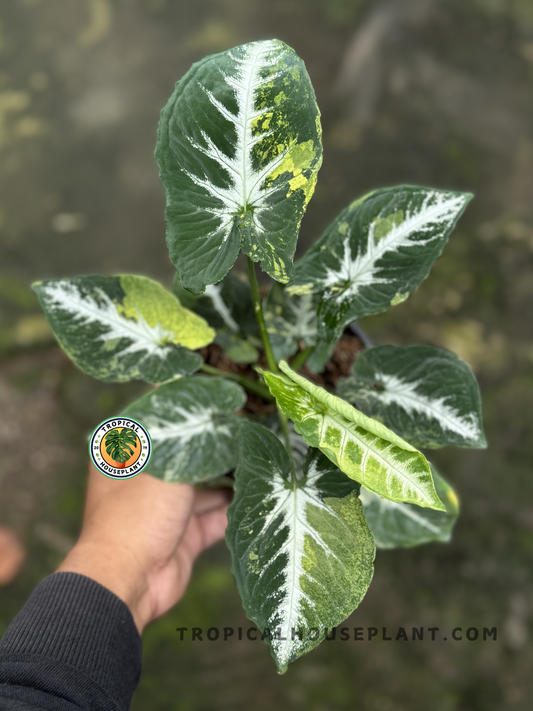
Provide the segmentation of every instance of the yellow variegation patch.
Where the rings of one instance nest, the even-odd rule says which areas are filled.
[[[174,334],[173,338],[166,337],[166,342],[171,342],[195,350],[209,345],[215,338],[215,332],[204,319],[183,307],[175,295],[168,292],[158,283],[145,277],[133,276],[120,276],[120,284],[125,294],[122,304],[117,304],[117,310],[125,316],[137,320],[142,317],[152,328],[159,323],[166,332]]]

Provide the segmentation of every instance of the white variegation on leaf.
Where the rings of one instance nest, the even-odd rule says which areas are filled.
[[[234,333],[239,333],[239,326],[233,317],[228,307],[222,297],[222,284],[218,284],[216,285],[207,285],[205,292],[205,296],[211,300],[214,309],[218,314],[227,328]]]
[[[148,468],[149,473],[166,481],[195,483],[219,476],[233,469],[237,462],[236,436],[242,419],[233,413],[243,407],[246,397],[242,388],[235,383],[224,379],[197,376],[166,384],[129,406],[123,414],[139,421],[146,427],[152,440],[153,452]]]
[[[379,346],[364,351],[356,360],[352,376],[340,380],[337,387],[339,395],[353,403],[367,415],[378,419],[415,446],[434,448],[446,446],[486,447],[486,441],[483,431],[479,387],[474,375],[466,363],[447,350],[431,346],[411,346],[407,347]]]
[[[216,331],[215,343],[221,347],[229,358],[238,363],[255,363],[260,358],[256,347],[261,345],[249,284],[232,274],[228,274],[222,282],[207,286],[204,294],[199,297],[193,297],[190,308],[205,319]],[[178,298],[186,291],[175,281],[174,290]]]
[[[443,511],[445,507],[436,493],[429,465],[424,455],[382,424],[366,416],[344,401],[292,371],[283,360],[279,365],[287,377],[267,372],[262,374],[283,413],[294,422],[296,429],[310,446],[318,448],[346,474],[362,484],[368,489],[392,501],[406,502]]]
[[[453,527],[458,516],[459,508],[457,496],[451,487],[432,466],[431,467],[437,493],[446,506],[446,511],[438,511],[409,504],[392,502],[361,487],[359,497],[363,505],[365,516],[378,548],[388,549],[402,547],[411,547],[433,541],[446,542],[450,540]]]
[[[178,84],[161,115],[156,154],[167,196],[167,239],[171,256],[184,287],[200,294],[207,284],[217,283],[227,274],[241,249],[255,261],[261,261],[263,270],[279,282],[288,282],[292,272],[292,262],[300,223],[316,182],[316,175],[321,163],[321,131],[315,95],[304,64],[291,48],[277,40],[246,44],[207,58],[194,65]]]
[[[142,379],[150,383],[160,383],[197,371],[202,362],[200,356],[192,351],[207,345],[213,341],[215,333],[202,318],[182,306],[177,298],[156,282],[144,277],[132,276],[83,276],[37,282],[33,286],[55,335],[63,349],[83,371],[96,378],[113,382]]]
[[[285,287],[279,284],[274,284],[268,294],[264,304],[264,315],[268,333],[274,355],[278,361],[298,352],[300,340],[307,346],[314,346],[317,340],[317,327],[316,314],[318,302],[318,298],[311,294],[305,294],[301,296],[289,296]]]
[[[264,304],[265,320],[273,353],[277,362],[297,353],[301,345],[313,348],[305,363],[312,372],[322,372],[331,355],[335,343],[323,341],[318,335],[317,328],[317,311],[319,299],[317,294],[290,295],[285,285],[275,284],[268,294]]]
[[[290,663],[319,644],[330,630],[340,623],[359,605],[371,581],[375,548],[357,496],[358,485],[348,479],[317,450],[310,451],[299,479],[292,477],[290,460],[281,442],[262,426],[245,422],[241,428],[239,463],[235,476],[235,496],[229,510],[226,537],[233,561],[232,568],[247,615],[257,624],[270,647],[279,672],[284,673]]]
[[[440,255],[453,228],[472,196],[467,194],[407,186],[378,190],[353,203],[336,218],[321,237],[296,265],[294,277],[287,291],[294,294],[316,293],[321,295],[318,311],[318,330],[324,339],[335,340],[346,325],[364,316],[381,312],[407,299],[427,275],[433,263]]]

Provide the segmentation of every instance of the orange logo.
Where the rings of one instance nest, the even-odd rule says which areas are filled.
[[[133,477],[140,473],[148,463],[151,453],[152,445],[148,430],[135,420],[117,418],[108,420],[100,424],[91,437],[90,450],[91,459],[98,470],[107,476],[121,479]]]

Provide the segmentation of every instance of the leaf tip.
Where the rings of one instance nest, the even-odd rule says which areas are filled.
[[[474,446],[479,449],[486,449],[488,448],[488,444],[485,433],[481,430],[480,434],[477,441]]]
[[[287,362],[288,361],[282,360],[281,360],[278,365],[281,371],[286,374],[289,375],[292,371],[290,367]]]
[[[433,509],[433,510],[440,511],[446,513],[447,510],[445,505],[438,496],[439,495],[435,495],[435,500],[439,503],[437,504],[435,503],[429,507]]]

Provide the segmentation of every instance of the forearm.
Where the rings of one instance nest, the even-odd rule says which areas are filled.
[[[0,696],[2,707],[7,709],[32,708],[61,710],[86,709],[93,711],[113,710],[126,711],[139,678],[141,667],[141,641],[129,609],[115,594],[92,579],[73,573],[57,573],[48,577],[37,587],[24,607],[6,631],[0,643]]]
[[[118,551],[107,543],[103,544],[92,538],[86,541],[82,535],[81,539],[73,548],[59,567],[57,572],[68,573],[76,573],[92,579],[116,595],[128,608],[133,618],[137,630],[140,635],[151,616],[151,611],[147,597],[148,587],[147,574],[137,573],[139,567],[136,563],[134,551],[127,551],[122,547]]]

